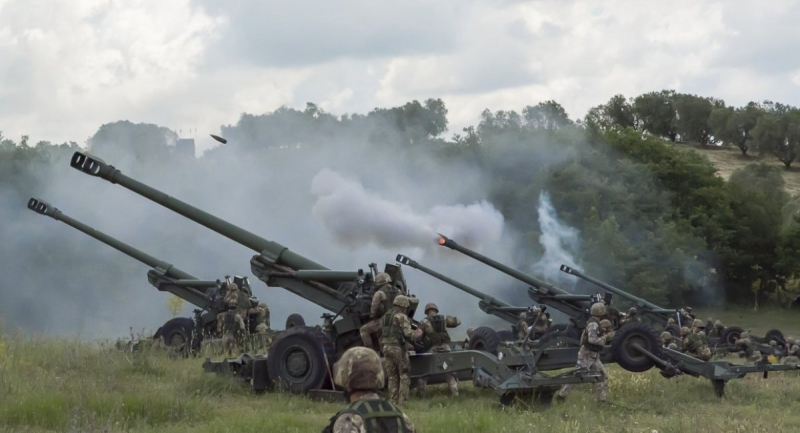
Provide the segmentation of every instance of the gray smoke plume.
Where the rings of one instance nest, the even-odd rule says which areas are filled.
[[[427,249],[435,248],[437,232],[456,239],[470,248],[477,248],[487,244],[497,242],[503,235],[504,216],[488,202],[482,201],[466,205],[437,205],[422,213],[418,213],[407,203],[402,204],[387,199],[375,192],[366,190],[360,182],[347,178],[332,170],[324,169],[315,176],[311,184],[311,192],[318,198],[312,209],[313,214],[329,231],[337,243],[350,247],[359,247],[372,243],[385,248],[396,248],[409,247]]]
[[[563,278],[564,274],[559,271],[560,264],[566,264],[576,269],[581,270],[580,262],[577,256],[580,251],[580,238],[578,230],[563,223],[558,217],[555,209],[552,204],[548,193],[544,190],[539,197],[537,213],[539,218],[540,234],[539,241],[545,251],[539,261],[534,265],[534,269],[548,280],[562,287],[569,287],[574,286],[574,278]]]

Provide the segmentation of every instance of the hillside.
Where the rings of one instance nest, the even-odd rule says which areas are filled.
[[[734,171],[749,164],[762,162],[768,165],[778,167],[783,169],[783,164],[775,158],[769,156],[762,158],[755,156],[751,156],[743,157],[737,147],[713,147],[715,146],[704,147],[697,144],[691,144],[681,143],[673,145],[675,148],[688,151],[693,151],[705,156],[718,170],[720,174],[726,181]],[[784,180],[786,183],[786,190],[794,197],[800,196],[800,170],[793,168],[789,170],[782,170]]]

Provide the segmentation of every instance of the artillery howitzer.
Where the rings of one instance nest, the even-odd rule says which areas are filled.
[[[661,326],[675,336],[679,335],[680,327],[685,326],[691,327],[691,323],[681,323],[688,317],[693,317],[684,309],[666,309],[635,296],[623,290],[585,274],[562,263],[560,270],[566,273],[577,277],[600,287],[611,293],[618,295],[630,301],[637,309],[639,313]],[[729,348],[735,346],[735,342],[744,330],[736,325],[724,328],[718,337],[709,337],[710,346],[723,346]],[[783,334],[780,330],[774,329],[767,332],[765,337],[750,336],[758,345],[762,353],[773,353],[768,343],[771,339],[785,346],[785,339]],[[676,325],[668,325],[668,320],[673,317],[676,321]]]
[[[512,325],[512,331],[503,330],[499,331],[484,326],[476,328],[470,338],[470,348],[495,353],[502,342],[515,341],[517,333],[518,315],[521,312],[529,313],[529,326],[533,325],[539,318],[539,314],[545,314],[546,306],[532,306],[526,307],[510,305],[487,294],[435,271],[420,264],[416,261],[399,253],[396,258],[397,262],[416,269],[457,288],[479,299],[479,308],[486,313],[496,316]],[[568,332],[561,326],[553,330],[534,343],[543,343],[559,337],[563,343],[577,345],[578,341],[574,332]],[[507,338],[504,333],[510,334]],[[531,343],[535,342],[529,339]]]
[[[228,309],[223,305],[222,280],[202,280],[164,261],[160,260],[68,216],[58,209],[39,199],[31,198],[28,202],[28,208],[38,213],[62,222],[131,257],[151,267],[147,274],[148,282],[160,291],[171,293],[197,307],[194,319],[178,317],[169,320],[156,331],[154,338],[162,338],[166,346],[182,350],[187,349],[198,350],[204,338],[220,338],[217,331],[217,316]],[[235,276],[233,281],[245,295],[239,298],[245,308],[249,308],[258,302],[253,296],[247,277]],[[256,325],[252,317],[247,322],[249,333],[254,333]]]
[[[722,361],[703,361],[677,351],[662,347],[657,331],[644,323],[629,323],[616,330],[611,345],[601,352],[603,363],[614,362],[630,372],[642,372],[654,367],[659,368],[663,376],[669,378],[683,374],[687,374],[696,377],[705,377],[711,381],[716,394],[721,397],[724,392],[724,387],[728,380],[744,377],[748,373],[763,372],[766,379],[768,371],[794,370],[798,367],[783,365],[771,365],[764,360],[754,365],[737,365]],[[589,316],[588,309],[591,303],[602,301],[610,305],[610,296],[603,297],[592,295],[572,295],[517,270],[511,268],[458,244],[452,240],[440,235],[439,244],[460,252],[531,285],[528,293],[531,298],[542,304],[549,305],[568,315],[573,324],[582,324],[581,328],[585,327],[586,320]],[[409,265],[449,283],[482,299],[487,307],[484,311],[491,312],[491,307],[501,307],[499,300],[483,299],[486,295],[424,267],[403,256],[397,256]],[[546,345],[539,349],[527,347],[517,344],[514,349],[523,357],[530,357],[537,362],[550,352],[566,357],[568,352],[553,352]],[[651,311],[652,315],[667,314],[677,311],[664,309],[655,306]],[[629,298],[633,296],[618,289],[610,292]],[[545,370],[550,366],[546,363],[539,362],[538,367]],[[501,346],[498,351],[509,350],[509,344],[505,349]],[[579,310],[582,305],[586,305],[586,310]],[[578,358],[575,351],[573,362]]]

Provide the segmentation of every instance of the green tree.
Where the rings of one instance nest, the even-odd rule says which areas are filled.
[[[753,138],[752,132],[756,125],[759,118],[763,113],[763,109],[756,102],[750,102],[744,107],[737,108],[729,107],[720,107],[713,110],[709,118],[709,124],[715,139],[721,140],[726,143],[731,143],[737,146],[741,150],[742,154],[746,156]]]
[[[788,170],[800,153],[800,110],[782,104],[770,103],[765,103],[768,107],[766,113],[759,118],[753,131],[753,138],[761,154],[769,153],[777,157]]]
[[[676,130],[684,141],[695,141],[704,146],[709,144],[711,137],[711,129],[709,126],[709,118],[716,102],[711,99],[689,94],[679,94],[675,96],[674,105],[676,112],[675,124]]]
[[[522,114],[526,128],[550,131],[554,131],[573,124],[565,110],[558,102],[551,100],[538,103],[536,106],[527,106],[523,109]]]
[[[636,128],[636,118],[633,109],[632,103],[622,95],[619,94],[614,96],[605,104],[591,108],[585,118],[585,122],[589,128],[594,128],[603,131],[607,130],[613,127],[628,128]]]
[[[652,92],[641,95],[635,98],[633,104],[633,111],[641,128],[649,133],[659,137],[665,137],[674,142],[677,136],[676,125],[676,111],[674,106],[675,94],[674,90],[663,90],[659,92]]]

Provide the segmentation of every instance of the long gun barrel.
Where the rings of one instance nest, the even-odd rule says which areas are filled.
[[[328,271],[329,269],[313,261],[291,251],[281,244],[268,240],[168,195],[125,175],[118,169],[91,155],[79,151],[74,153],[70,163],[72,167],[84,173],[122,186],[228,238],[258,253],[251,261],[251,269],[253,274],[270,286],[282,287],[330,311],[338,313],[350,304],[350,284],[340,284],[341,275],[335,275],[332,280],[302,280],[296,275],[296,271]]]
[[[148,273],[148,279],[158,290],[167,291],[201,308],[207,306],[209,300],[207,296],[196,288],[205,288],[217,286],[218,282],[200,280],[192,275],[164,261],[160,260],[74,219],[66,215],[61,211],[44,201],[32,197],[28,202],[28,208],[42,215],[48,216],[64,223],[129,256],[153,268]]]
[[[561,264],[560,270],[565,273],[575,276],[600,287],[610,292],[620,296],[636,304],[643,314],[649,315],[665,321],[676,314],[678,310],[672,309],[666,309],[635,296],[623,290],[589,276],[569,266]]]
[[[477,252],[460,245],[455,241],[440,234],[438,244],[459,252],[530,285],[529,295],[535,302],[547,305],[566,314],[573,319],[584,319],[588,317],[587,312],[590,305],[591,295],[575,295],[553,286],[530,275],[505,265]]]
[[[486,313],[494,315],[512,324],[516,324],[518,312],[528,310],[524,307],[515,307],[505,303],[493,297],[450,278],[420,264],[414,260],[398,253],[396,257],[396,261],[402,264],[419,270],[429,275],[455,287],[467,293],[480,299],[479,304],[479,308]]]

